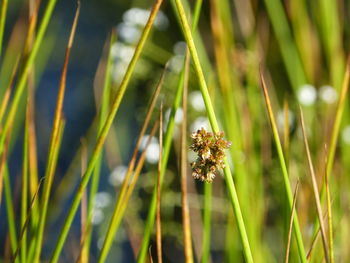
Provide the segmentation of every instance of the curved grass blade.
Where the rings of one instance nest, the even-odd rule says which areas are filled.
[[[11,188],[8,169],[6,165],[6,163],[4,167],[3,178],[4,186],[4,190],[6,205],[7,218],[10,241],[12,253],[14,254],[18,247],[17,234],[15,223],[15,215],[12,196]],[[19,258],[15,258],[14,262],[19,262]]]
[[[289,254],[291,243],[292,230],[293,226],[293,221],[295,210],[297,195],[299,184],[299,180],[298,180],[294,191],[293,202],[292,210],[291,212],[289,228],[288,235],[288,239],[286,252],[285,257],[285,263],[288,263],[289,261]]]
[[[111,109],[106,119],[106,121],[101,131],[90,160],[86,171],[81,181],[77,192],[74,197],[66,219],[55,248],[51,260],[52,263],[56,263],[58,259],[62,249],[69,230],[77,210],[79,206],[82,195],[88,183],[92,173],[95,167],[99,155],[107,136],[109,130],[111,126],[127,87],[137,62],[140,56],[145,43],[147,39],[152,26],[161,4],[163,0],[157,0],[154,5],[150,14],[149,18],[143,31],[140,38],[139,42],[136,47],[135,52],[131,60],[126,72],[120,85],[120,87],[111,107]]]
[[[325,188],[326,192],[327,208],[328,212],[327,213],[328,225],[329,245],[330,263],[334,263],[334,255],[333,228],[332,210],[331,203],[331,198],[329,186],[329,174],[326,173],[325,176]],[[325,161],[326,163],[326,168],[327,166],[327,161],[328,163],[327,157]]]
[[[199,59],[189,26],[187,20],[183,6],[180,0],[175,0],[176,6],[180,17],[184,35],[193,61],[195,70],[199,81],[199,84],[203,99],[206,107],[209,120],[212,128],[215,133],[220,131],[213,107],[211,101],[204,76]],[[245,226],[237,194],[234,183],[232,177],[230,169],[227,163],[227,159],[225,158],[226,167],[224,169],[225,179],[227,184],[231,202],[234,210],[242,243],[245,257],[248,262],[253,262],[253,259]]]
[[[21,177],[22,182],[21,205],[21,219],[20,217],[21,225],[21,229],[25,229],[24,230],[21,236],[21,241],[22,245],[20,249],[21,253],[21,262],[25,263],[26,261],[27,263],[27,232],[25,226],[27,215],[27,210],[28,200],[27,202],[28,194],[28,170],[29,166],[28,161],[28,142],[29,130],[28,132],[29,119],[27,118],[26,117],[24,136],[23,150],[22,173],[22,179]],[[27,101],[27,107],[26,116],[28,116],[28,105],[29,101]]]
[[[5,25],[7,9],[8,5],[8,0],[2,0],[1,6],[0,17],[0,59],[1,57],[3,42],[3,38]]]
[[[10,107],[9,112],[5,121],[2,133],[0,137],[0,153],[2,153],[6,135],[9,131],[11,124],[14,120],[19,103],[22,95],[24,91],[28,73],[37,55],[45,33],[52,14],[54,8],[57,0],[49,0],[47,4],[46,10],[44,11],[42,21],[35,39],[32,50],[29,54],[24,66],[23,70],[18,78],[18,82],[16,90]]]
[[[278,156],[282,170],[284,184],[290,210],[292,210],[293,197],[292,196],[291,186],[289,180],[288,170],[286,164],[277,128],[276,122],[274,117],[270,100],[263,74],[260,71],[261,82],[267,109],[271,127],[272,129],[274,139],[277,150]],[[300,259],[303,263],[307,263],[304,246],[301,233],[298,218],[296,211],[293,222],[294,226],[294,230],[296,237],[299,253]]]
[[[335,118],[332,130],[332,133],[329,145],[328,155],[327,160],[326,172],[329,176],[330,175],[333,167],[335,154],[339,133],[341,123],[345,107],[345,104],[349,86],[350,70],[350,54],[349,54],[347,62],[346,69],[343,81],[339,99],[335,115]]]
[[[12,91],[13,84],[15,80],[15,77],[17,72],[19,61],[19,55],[16,60],[15,65],[14,67],[11,75],[9,84],[2,99],[0,107],[0,123],[1,123],[9,102]]]
[[[97,262],[101,263],[105,262],[111,247],[113,240],[118,229],[126,208],[130,197],[136,184],[138,177],[140,174],[145,160],[147,148],[158,127],[158,121],[153,127],[149,137],[147,141],[146,146],[144,150],[141,155],[136,167],[132,178],[126,191],[124,195],[119,197],[122,202],[118,200],[117,204],[114,209],[113,213],[107,232],[104,242],[101,249],[101,253]]]
[[[188,205],[187,186],[187,170],[188,166],[187,159],[187,153],[188,147],[186,142],[187,140],[187,113],[188,91],[189,74],[190,64],[190,58],[188,48],[186,52],[185,71],[185,76],[184,83],[182,104],[183,114],[183,118],[181,128],[181,186],[181,190],[182,218],[184,242],[185,263],[193,263],[193,254],[191,234],[190,217],[189,209]]]
[[[22,227],[21,229],[21,233],[19,239],[19,243],[16,251],[14,254],[14,258],[15,260],[18,255],[20,253],[18,253],[22,246],[24,234],[28,227],[30,218],[31,218],[33,211],[33,209],[38,201],[38,194],[42,183],[44,179],[44,177],[39,181],[38,186],[32,198],[30,206],[28,212],[26,216],[25,222]],[[32,257],[30,252],[27,258],[29,263],[30,262],[32,262]]]
[[[125,197],[130,188],[129,183],[135,164],[137,155],[144,135],[148,126],[158,98],[164,79],[166,70],[164,70],[152,97],[151,102],[149,107],[143,124],[139,135],[137,139],[135,147],[125,175],[117,201],[113,212],[112,219],[116,217],[119,212],[120,214],[120,207],[126,202]],[[108,240],[111,238],[108,236],[114,236],[118,229],[119,225],[115,224],[113,225],[111,220],[110,226],[105,239]],[[107,242],[105,250],[109,250],[108,246],[110,246]],[[101,251],[101,256],[104,249],[104,245]]]
[[[311,175],[313,189],[316,205],[319,222],[320,223],[321,235],[323,244],[324,254],[326,262],[329,262],[329,254],[327,240],[325,227],[323,219],[323,215],[322,210],[318,188],[315,174],[314,169],[312,162],[306,133],[305,128],[304,118],[301,106],[300,108],[301,126],[303,135],[305,148],[307,155],[308,162],[310,171],[310,177]]]
[[[183,90],[184,76],[184,71],[182,68],[179,78],[175,95],[175,98],[172,106],[168,124],[166,130],[164,141],[163,159],[162,163],[161,184],[162,186],[163,179],[167,166],[173,136],[175,124],[175,115],[180,105]],[[137,260],[138,263],[142,263],[146,260],[149,248],[149,244],[151,235],[153,230],[154,222],[156,211],[156,188],[154,188],[148,214],[140,250]],[[196,2],[194,22],[195,21],[197,22],[192,24],[192,30],[194,31],[196,28],[200,13],[202,0]]]
[[[281,52],[282,58],[285,65],[289,80],[292,86],[295,93],[299,87],[307,82],[307,78],[305,74],[304,69],[294,42],[292,36],[286,16],[281,1],[277,0],[264,0],[265,4],[273,27],[278,41]]]
[[[162,158],[163,136],[163,130],[162,132],[163,127],[162,122],[163,124],[163,104],[161,104],[159,122],[160,123],[159,128],[159,157],[158,164],[157,179],[156,183],[157,191],[157,201],[156,222],[156,237],[157,253],[158,263],[162,263],[162,244],[161,223],[161,187],[160,182],[161,172]]]
[[[66,84],[66,79],[70,54],[76,30],[79,15],[80,11],[80,1],[77,2],[77,7],[69,38],[66,50],[62,72],[59,87],[55,112],[53,127],[51,132],[51,136],[49,150],[47,165],[45,175],[46,180],[45,180],[43,188],[43,199],[41,205],[41,214],[39,223],[38,228],[35,253],[34,258],[34,262],[38,262],[40,257],[42,246],[43,239],[48,207],[49,203],[49,199],[55,171],[58,155],[58,151],[60,144],[61,135],[63,131],[63,126],[62,117],[63,113],[62,111],[65,92]]]
[[[112,50],[112,46],[116,39],[116,34],[115,36],[114,30],[109,37],[108,46],[108,50],[105,72],[103,90],[99,113],[98,136],[103,126],[103,125],[108,113],[110,103],[111,83],[111,79],[112,75],[111,71],[112,67],[112,56],[111,52]],[[103,151],[101,151],[100,155],[96,164],[92,177],[91,181],[91,185],[89,193],[87,213],[88,215],[92,213],[93,209],[95,196],[97,192],[100,179],[100,172],[102,163],[103,155]],[[82,250],[89,251],[91,242],[92,234],[92,227],[88,227],[84,239],[84,243]],[[87,217],[87,225],[91,225],[91,217]],[[87,255],[87,261],[88,259],[88,253]]]

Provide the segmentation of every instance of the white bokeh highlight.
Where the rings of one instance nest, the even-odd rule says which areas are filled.
[[[306,84],[302,86],[298,89],[297,95],[300,105],[301,104],[305,106],[311,106],[315,103],[317,96],[317,92],[314,86],[309,84]]]
[[[325,86],[321,86],[319,90],[319,96],[322,101],[328,104],[332,104],[336,102],[338,98],[338,94],[336,90],[331,86],[327,85],[323,85]]]

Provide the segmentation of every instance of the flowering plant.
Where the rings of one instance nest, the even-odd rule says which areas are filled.
[[[190,149],[194,151],[198,154],[197,160],[191,163],[192,169],[192,176],[196,179],[200,179],[201,181],[212,182],[218,170],[225,167],[224,163],[224,159],[225,155],[224,150],[231,146],[231,142],[224,140],[224,132],[221,131],[214,134],[210,132],[208,132],[203,128],[202,128],[196,132],[192,133],[191,137],[192,139],[192,143]]]

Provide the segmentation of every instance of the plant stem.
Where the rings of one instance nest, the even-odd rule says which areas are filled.
[[[207,111],[208,117],[212,128],[215,133],[220,131],[219,127],[214,111],[209,94],[204,76],[198,56],[189,25],[188,24],[184,9],[180,0],[175,0],[175,1],[183,28],[183,32],[191,54],[194,66],[199,82],[199,84],[202,95]],[[231,202],[234,210],[243,247],[245,256],[247,262],[253,262],[253,257],[251,252],[248,238],[242,214],[240,207],[239,202],[234,183],[232,177],[231,172],[228,165],[227,158],[225,158],[225,162],[226,166],[224,170],[225,177],[229,192]]]
[[[140,56],[151,29],[157,13],[163,0],[157,0],[154,5],[149,18],[140,38],[139,42],[136,47],[134,54],[131,60],[112,105],[103,127],[101,131],[90,160],[89,161],[86,172],[82,178],[77,191],[73,198],[73,200],[59,237],[57,242],[50,262],[55,263],[57,262],[67,236],[75,215],[79,206],[82,195],[86,188],[99,156],[109,131],[126,90],[137,62]]]
[[[288,170],[286,164],[283,153],[283,151],[278,132],[276,122],[274,117],[270,100],[265,82],[263,75],[260,73],[262,85],[263,90],[267,109],[274,138],[280,163],[282,170],[283,178],[289,206],[290,211],[292,211],[293,205],[293,197],[291,187],[289,180]],[[300,258],[303,263],[307,263],[304,246],[301,233],[298,218],[296,210],[293,221],[294,227],[294,231],[296,236]]]

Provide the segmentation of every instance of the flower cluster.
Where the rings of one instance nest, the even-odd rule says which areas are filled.
[[[200,179],[201,181],[212,182],[215,177],[215,173],[220,169],[225,167],[224,163],[224,159],[225,155],[224,150],[231,146],[231,142],[227,141],[223,139],[225,133],[219,132],[214,134],[210,132],[208,132],[203,128],[191,134],[192,142],[190,148],[198,154],[198,158],[195,162],[191,163],[192,169],[192,176],[196,179]]]

